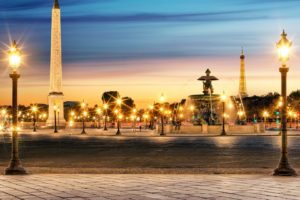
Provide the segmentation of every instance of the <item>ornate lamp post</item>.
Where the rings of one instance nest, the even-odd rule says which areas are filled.
[[[96,113],[97,111],[98,117],[98,124],[97,128],[100,129],[101,127],[101,116],[102,112],[101,108],[97,108]]]
[[[165,98],[163,94],[162,94],[160,98],[161,107],[160,108],[161,123],[161,131],[160,136],[164,136],[166,135],[164,131],[164,109],[163,105],[164,107]]]
[[[145,129],[147,129],[148,123],[149,114],[147,113],[143,115],[143,118],[145,122]]]
[[[5,173],[7,175],[22,175],[26,174],[26,170],[22,167],[21,162],[19,158],[18,137],[18,105],[17,98],[18,94],[17,92],[18,88],[17,84],[20,77],[18,70],[21,64],[21,53],[17,46],[16,41],[14,41],[9,51],[9,64],[12,70],[10,77],[12,80],[12,120],[13,124],[12,131],[12,145],[11,158],[10,163],[8,168],[6,168]]]
[[[117,117],[118,117],[118,129],[116,135],[121,135],[120,129],[121,125],[121,121],[123,118],[123,117],[122,113],[119,113]]]
[[[269,115],[268,111],[264,111],[263,114],[264,122],[265,130],[267,128],[267,124],[266,123],[269,116]]]
[[[120,112],[117,108],[115,111],[114,109],[115,116],[117,120],[117,131],[116,135],[121,135],[120,128],[120,117],[119,119]]]
[[[289,164],[287,154],[287,90],[287,73],[289,69],[286,64],[289,58],[289,54],[290,48],[292,44],[287,38],[287,35],[284,30],[283,32],[280,40],[277,44],[277,48],[279,57],[280,62],[281,61],[282,65],[279,70],[281,74],[281,82],[282,110],[281,115],[282,113],[281,128],[282,146],[281,153],[281,157],[279,165],[277,169],[275,169],[274,174],[276,176],[293,176],[297,175],[295,171]]]
[[[38,109],[37,106],[33,106],[31,109],[34,115],[33,122],[34,122],[33,125],[33,132],[36,132],[37,130],[36,124],[37,118],[37,113]]]
[[[288,115],[290,119],[290,127],[288,128],[292,128],[293,118],[293,113],[294,112],[290,111],[289,110]]]
[[[58,124],[57,128],[59,129],[60,123],[60,117],[59,112],[60,114],[60,109],[58,106],[57,111],[57,126]]]
[[[221,95],[221,100],[223,109],[222,116],[222,131],[221,135],[224,136],[226,136],[225,123],[225,113],[226,115],[225,110],[226,109],[225,105],[227,98],[227,97],[223,91],[222,97]]]
[[[239,110],[237,114],[238,116],[238,123],[241,124],[242,124],[242,118],[244,115],[245,114],[244,111],[240,110]]]
[[[137,131],[136,130],[136,123],[137,115],[136,117],[137,110],[135,107],[132,111],[131,120],[132,118],[132,124],[133,132]]]
[[[7,110],[6,109],[2,109],[1,111],[2,125],[3,126],[2,131],[5,131],[6,129],[6,120]]]
[[[298,129],[298,124],[299,120],[298,117],[299,117],[298,113],[296,113],[294,114],[296,125],[296,129]]]
[[[58,133],[57,124],[57,114],[58,106],[56,105],[53,106],[54,114],[54,133]]]
[[[149,112],[150,116],[150,129],[153,130],[154,128],[154,105],[150,105],[149,107],[150,113]]]
[[[104,131],[105,131],[109,130],[107,128],[107,111],[109,106],[107,105],[109,104],[104,104],[103,107],[105,111],[104,124]]]
[[[121,135],[120,126],[120,120],[123,119],[119,116],[122,116],[120,111],[119,110],[115,110],[118,112],[116,112],[117,122],[117,130],[116,135]],[[121,110],[122,100],[123,99],[119,98],[116,100],[117,107]]]
[[[83,110],[82,117],[82,130],[81,134],[86,134],[85,127],[85,120],[87,116],[88,113],[87,112],[86,110],[85,112],[86,104],[84,101],[81,103],[81,109]]]
[[[195,116],[194,110],[195,112],[195,107],[196,106],[192,105],[190,106],[190,110],[192,114],[192,120],[190,121],[193,121]]]

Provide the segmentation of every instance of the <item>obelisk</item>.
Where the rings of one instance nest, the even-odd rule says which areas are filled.
[[[52,14],[51,37],[51,45],[50,68],[50,89],[48,99],[49,111],[48,115],[47,126],[54,126],[54,113],[55,115],[54,107],[57,107],[56,113],[57,123],[60,126],[65,126],[63,97],[64,97],[62,90],[62,60],[61,37],[61,21],[60,8],[58,0],[54,0],[54,4],[52,10]]]

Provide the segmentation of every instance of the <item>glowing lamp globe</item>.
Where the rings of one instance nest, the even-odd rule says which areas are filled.
[[[56,112],[58,109],[59,108],[55,105],[54,104],[53,108]]]
[[[160,99],[159,99],[161,103],[164,103],[166,99],[163,93],[160,97]]]
[[[10,48],[8,53],[9,57],[9,65],[12,69],[13,72],[17,72],[17,71],[21,64],[21,53],[19,49],[18,48],[16,41],[15,40]]]
[[[227,97],[224,93],[221,95],[221,101],[224,102],[226,101]]]
[[[263,117],[265,118],[269,117],[269,113],[266,111],[263,112]]]
[[[291,43],[287,38],[287,35],[284,30],[282,34],[281,33],[281,37],[280,41],[276,44],[278,45],[276,45],[278,54],[279,60],[283,62],[284,65],[289,59],[290,49],[292,45],[292,41]]]
[[[120,106],[122,103],[122,99],[118,98],[120,99],[117,99],[116,103],[118,103],[116,104]]]
[[[108,104],[104,104],[103,107],[105,110],[108,109]]]
[[[38,111],[38,108],[35,106],[32,107],[32,112],[35,113]]]

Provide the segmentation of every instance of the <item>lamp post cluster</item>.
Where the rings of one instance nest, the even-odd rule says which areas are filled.
[[[281,74],[281,98],[279,105],[281,112],[281,158],[278,166],[274,171],[274,176],[292,176],[297,175],[295,171],[290,165],[288,161],[288,153],[287,148],[288,144],[287,137],[287,116],[297,118],[296,114],[287,112],[287,76],[289,69],[287,63],[289,59],[289,55],[292,44],[287,38],[287,34],[283,31],[280,41],[276,45],[278,52],[279,59],[281,63],[279,70]],[[26,170],[22,166],[19,156],[18,139],[18,134],[20,129],[18,125],[18,118],[23,115],[18,110],[18,81],[20,77],[19,69],[22,63],[22,54],[15,40],[13,42],[8,52],[9,67],[11,68],[11,72],[9,76],[12,80],[12,107],[11,116],[12,124],[11,157],[9,165],[4,174],[10,175],[19,174],[26,174]],[[165,96],[161,95],[159,102],[159,113],[161,128],[160,136],[164,136],[166,135],[164,127],[165,121],[168,121],[172,111],[168,110],[166,106]],[[122,98],[117,98],[115,103],[116,107],[114,111],[115,117],[117,121],[117,130],[116,135],[121,135],[121,122],[123,118],[122,109]],[[107,130],[108,104],[103,104],[103,112],[100,108],[97,109],[98,119],[98,128],[101,128],[100,121],[102,113],[104,112],[104,130]],[[225,105],[227,97],[223,93],[221,100],[223,109],[222,114],[222,131],[221,135],[226,135],[225,125],[226,123],[226,107]],[[85,122],[88,116],[87,104],[83,101],[81,104],[82,130],[82,134],[86,134],[85,127]],[[59,124],[59,116],[60,108],[56,105],[54,105],[54,132],[57,133]],[[37,132],[37,116],[38,108],[34,105],[31,109],[33,116],[33,132]],[[150,112],[144,114],[143,117],[147,127],[147,121],[152,114],[153,119],[158,119],[154,117],[154,106],[150,108]],[[1,110],[2,123],[0,129],[5,129],[5,124],[8,116],[6,110]],[[237,112],[240,121],[244,115],[245,117],[245,112],[241,110]],[[266,110],[263,114],[265,124],[269,114]],[[181,111],[176,117],[183,118],[182,109]],[[133,113],[134,121],[138,117]],[[72,120],[74,120],[76,114],[72,114]],[[194,106],[190,108],[194,113]]]

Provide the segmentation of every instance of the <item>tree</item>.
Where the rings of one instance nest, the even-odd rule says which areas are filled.
[[[104,92],[102,96],[102,100],[104,104],[110,104],[108,105],[115,104],[116,99],[120,98],[120,95],[118,91],[107,91],[109,92]]]
[[[123,97],[122,100],[122,104],[121,108],[124,115],[129,116],[131,113],[133,108],[137,107],[136,106],[133,99],[129,97]]]
[[[246,112],[248,118],[251,119],[255,116],[254,115],[258,118],[260,118],[262,114],[263,110],[268,110],[271,114],[275,114],[275,111],[277,108],[278,103],[280,96],[279,94],[275,92],[276,93],[268,93],[267,95],[259,96],[254,95],[256,96],[247,97],[243,98],[243,102]]]
[[[112,116],[113,112],[112,114],[113,111],[116,107],[116,99],[120,98],[120,95],[118,91],[107,91],[102,94],[102,100],[103,104],[107,104],[108,106],[107,112],[108,116]]]
[[[291,92],[291,93],[288,97],[288,101],[289,105],[292,109],[297,110],[299,111],[300,109],[300,90],[298,90]]]

